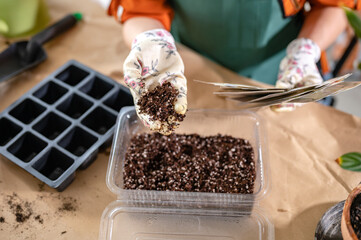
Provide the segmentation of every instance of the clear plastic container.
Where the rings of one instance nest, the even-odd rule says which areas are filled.
[[[137,207],[122,207],[120,201],[116,201],[110,204],[103,214],[100,231],[99,240],[164,240],[274,240],[274,229],[272,224],[263,213],[256,208],[253,209],[252,214],[233,211],[222,212],[214,210],[186,209],[143,208]]]
[[[205,136],[214,135],[220,133],[242,138],[249,140],[255,152],[256,176],[254,194],[238,194],[191,192],[165,191],[135,190],[127,190],[123,188],[123,170],[125,154],[131,139],[135,134],[139,133],[148,132],[148,130],[141,122],[138,118],[133,108],[125,108],[120,114],[113,142],[113,146],[107,174],[107,184],[111,191],[115,193],[118,197],[126,202],[131,203],[136,202],[141,205],[162,205],[192,207],[214,207],[235,208],[247,205],[252,205],[253,202],[258,201],[264,196],[268,188],[266,157],[266,146],[265,135],[263,131],[261,121],[257,115],[251,112],[243,111],[205,110],[189,110],[185,119],[175,133],[184,133],[188,134],[195,133]]]
[[[204,136],[220,134],[247,139],[253,147],[255,155],[256,175],[254,194],[239,194],[167,191],[135,190],[128,190],[123,188],[123,170],[126,151],[132,138],[135,134],[149,132],[139,120],[133,107],[126,107],[121,110],[118,119],[106,179],[108,188],[117,195],[118,200],[109,205],[103,213],[99,239],[154,240],[188,239],[195,240],[212,239],[216,240],[245,239],[274,239],[273,226],[260,209],[258,205],[259,200],[265,196],[269,186],[267,159],[267,144],[262,123],[258,115],[252,112],[246,111],[205,110],[189,110],[185,119],[175,133],[190,134],[194,133]]]

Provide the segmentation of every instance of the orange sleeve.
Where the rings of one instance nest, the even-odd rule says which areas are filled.
[[[313,1],[309,1],[313,4],[318,4],[328,6],[346,6],[350,8],[356,9],[360,9],[361,7],[361,0],[311,0]]]
[[[283,15],[286,17],[292,16],[296,14],[302,9],[303,9],[304,3],[305,5],[306,0],[283,0],[279,2],[282,2],[281,7],[282,7]]]
[[[296,14],[303,9],[304,3],[305,5],[306,0],[279,0],[282,10],[284,17],[288,17],[292,16]],[[341,6],[343,5],[353,9],[361,10],[361,0],[309,0],[309,2],[313,5],[335,6]]]
[[[326,51],[322,51],[321,53],[320,62],[322,73],[322,74],[326,74],[330,72],[330,69],[327,57],[327,55]]]
[[[169,5],[166,0],[112,0],[108,9],[108,15],[114,16],[117,21],[119,20],[117,14],[119,6],[123,6],[123,12],[119,22],[123,23],[133,17],[138,17],[140,16],[145,17],[149,17],[160,21],[167,30],[170,31],[172,18],[173,20],[174,13],[172,9]]]

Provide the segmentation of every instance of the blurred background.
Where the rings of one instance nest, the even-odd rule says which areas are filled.
[[[349,80],[356,81],[361,81],[361,76],[359,67],[361,60],[360,41],[358,38],[354,37],[354,33],[351,27],[348,27],[338,38],[336,42],[328,49],[327,54],[329,60],[330,68],[335,70],[337,63],[339,63],[343,55],[346,57],[344,61],[343,63],[339,64],[341,66],[338,72],[338,76],[350,72],[354,73]],[[361,117],[361,88],[355,88],[348,91],[339,94],[333,97],[333,107],[342,111],[352,114],[356,116]],[[349,54],[346,58],[348,49],[349,50]]]

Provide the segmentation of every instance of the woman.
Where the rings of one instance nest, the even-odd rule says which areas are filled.
[[[320,59],[322,53],[337,37],[346,28],[347,22],[342,9],[337,6],[342,4],[352,8],[360,8],[361,2],[350,0],[339,1],[333,0],[318,0],[310,1],[311,10],[305,13],[304,8],[306,0],[228,0],[224,1],[192,0],[112,0],[108,12],[123,23],[123,34],[126,44],[131,46],[131,51],[124,64],[125,82],[130,88],[136,103],[143,93],[166,81],[170,81],[180,92],[175,108],[176,112],[184,114],[187,108],[186,93],[186,80],[183,74],[184,69],[182,60],[175,48],[174,39],[240,74],[265,83],[274,84],[278,87],[289,88],[305,85],[321,83],[322,79],[316,64]],[[154,130],[158,130],[158,125],[151,121],[149,117],[138,113],[141,119]],[[119,20],[118,13],[119,6],[123,6],[123,12]]]

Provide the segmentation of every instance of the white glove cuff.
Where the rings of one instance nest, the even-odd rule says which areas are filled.
[[[175,49],[175,41],[172,35],[167,30],[163,29],[152,29],[154,30],[149,30],[141,33],[136,36],[132,43],[132,49],[138,45],[140,43],[147,40],[154,41],[165,41],[172,45]]]
[[[294,39],[288,46],[287,49],[287,56],[295,58],[306,58],[311,57],[316,64],[319,61],[321,53],[319,46],[314,42],[310,39],[304,38]]]

